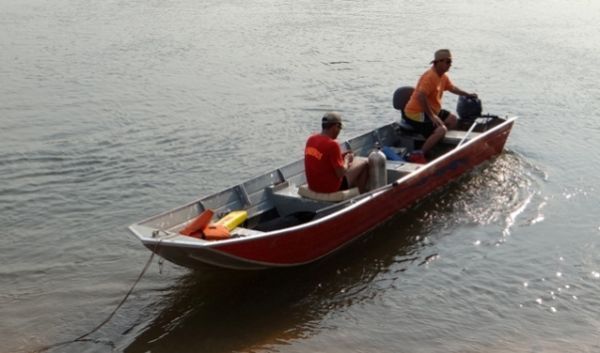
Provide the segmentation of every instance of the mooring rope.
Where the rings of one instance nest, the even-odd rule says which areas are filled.
[[[51,345],[40,348],[31,352],[32,353],[41,353],[57,347],[78,342],[87,342],[102,343],[111,346],[114,351],[116,345],[111,341],[106,342],[98,339],[93,339],[85,338],[97,331],[111,320],[115,314],[119,309],[124,304],[144,275],[149,267],[162,240],[159,240],[156,244],[152,252],[143,269],[127,293],[124,297],[107,318],[90,331],[74,339],[56,343]]]

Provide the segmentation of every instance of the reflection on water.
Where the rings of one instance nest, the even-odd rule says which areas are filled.
[[[547,205],[546,196],[540,194],[540,183],[544,183],[544,172],[531,165],[514,153],[507,151],[492,162],[480,167],[475,171],[453,183],[440,194],[427,199],[424,204],[427,209],[419,220],[426,227],[431,227],[442,224],[447,228],[457,227],[498,226],[503,226],[502,231],[492,239],[478,239],[476,244],[481,245],[489,244],[501,245],[511,233],[511,229],[517,221],[522,225],[533,224],[543,221],[542,209]]]

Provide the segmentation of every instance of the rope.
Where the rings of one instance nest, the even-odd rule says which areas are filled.
[[[114,310],[110,313],[108,317],[94,328],[88,332],[72,340],[60,342],[47,346],[45,346],[30,353],[41,353],[57,347],[79,342],[87,342],[102,343],[111,346],[114,351],[115,347],[114,343],[110,341],[107,342],[96,339],[91,339],[85,338],[97,331],[111,320],[115,314],[122,306],[124,304],[144,275],[149,267],[162,240],[156,243],[152,252],[143,269],[127,293]]]

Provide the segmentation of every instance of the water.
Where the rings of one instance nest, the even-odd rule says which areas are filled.
[[[391,107],[391,95],[399,85],[414,84],[437,48],[449,47],[455,56],[450,75],[459,87],[480,94],[486,112],[520,116],[508,141],[506,154],[385,224],[339,255],[305,268],[263,273],[205,273],[154,262],[132,295],[111,321],[86,341],[56,348],[54,352],[231,352],[596,352],[600,350],[600,269],[597,176],[600,171],[598,154],[600,57],[600,4],[591,0],[505,1],[434,0],[429,2],[351,1],[107,1],[96,3],[78,0],[0,0],[0,235],[0,338],[3,352],[28,352],[87,333],[111,313],[139,274],[150,254],[125,230],[128,224],[233,184],[301,156],[305,136],[319,129],[318,120],[324,110],[340,109],[347,120],[342,136],[350,137],[398,117]],[[445,106],[452,109],[457,99],[446,95]]]

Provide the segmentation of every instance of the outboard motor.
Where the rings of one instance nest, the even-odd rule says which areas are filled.
[[[382,151],[379,142],[376,142],[375,147],[368,156],[369,172],[368,190],[374,190],[387,184],[386,158],[384,153]]]
[[[482,113],[482,104],[479,98],[472,98],[464,96],[460,96],[458,99],[457,106],[456,110],[459,116],[462,120],[472,121],[479,117],[481,117]]]

